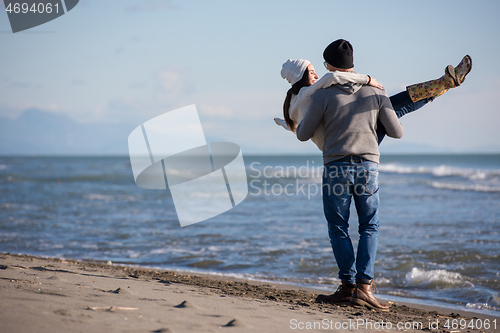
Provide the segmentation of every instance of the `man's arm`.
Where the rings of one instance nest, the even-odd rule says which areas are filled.
[[[316,130],[320,124],[323,118],[324,111],[317,107],[313,96],[311,99],[308,110],[304,118],[297,128],[296,132],[297,134],[297,138],[301,141],[306,141],[310,139],[314,134]]]
[[[398,138],[398,139],[402,137],[404,133],[403,127],[399,121],[390,101],[390,100],[384,90],[380,96],[381,104],[379,115],[379,119],[386,131],[388,136],[394,138]]]

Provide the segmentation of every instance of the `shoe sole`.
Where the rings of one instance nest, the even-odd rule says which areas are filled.
[[[462,84],[464,81],[466,76],[471,72],[472,66],[472,60],[470,56],[468,55],[464,56],[469,60],[470,66],[468,70],[463,76]]]
[[[456,87],[461,85],[461,84],[457,78],[456,76],[454,67],[452,65],[448,65],[446,68],[445,72],[452,78]]]
[[[389,312],[389,309],[381,308],[376,307],[369,303],[360,299],[356,299],[358,298],[354,299],[351,299],[350,303],[354,305],[363,306],[367,307],[371,309],[376,309],[374,310],[385,312]]]

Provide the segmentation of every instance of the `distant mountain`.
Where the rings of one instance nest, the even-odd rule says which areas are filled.
[[[485,145],[483,146],[477,146],[472,149],[469,149],[469,151],[480,153],[487,153],[487,154],[491,153],[498,154],[500,153],[500,146],[498,145]]]
[[[123,124],[99,123],[81,124],[66,116],[58,115],[38,109],[30,109],[25,111],[16,119],[0,118],[0,155],[128,155],[128,137],[132,130],[139,125]],[[500,146],[496,145],[469,148],[462,151],[458,151],[445,147],[438,147],[426,144],[400,142],[396,143],[388,143],[381,144],[380,151],[384,154],[423,154],[478,153],[500,153]],[[245,143],[241,142],[242,151],[246,152],[250,151],[254,154],[276,154],[276,147],[268,145],[264,146],[254,145],[253,140]],[[312,154],[320,154],[316,149],[311,149]],[[301,154],[295,151],[290,154]]]
[[[37,109],[30,109],[25,111],[16,119],[0,118],[0,155],[119,155],[128,155],[127,141],[129,133],[136,127],[134,125],[114,124],[80,124],[68,117],[54,114]]]

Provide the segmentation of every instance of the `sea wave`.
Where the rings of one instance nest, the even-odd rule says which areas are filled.
[[[385,164],[383,163],[379,165],[379,171],[387,173],[406,174],[422,174],[431,175],[435,177],[458,177],[472,181],[491,181],[500,184],[500,169],[492,169],[464,168],[447,165],[441,165],[433,167],[419,166],[409,166],[396,163],[391,163]],[[258,178],[277,179],[303,179],[307,180],[316,179],[321,179],[323,174],[323,166],[307,164],[301,166],[289,165],[276,165],[272,166],[266,165],[260,165],[256,166],[253,164],[247,168],[247,172],[250,178],[254,179]]]
[[[472,181],[479,180],[483,180],[495,178],[498,182],[500,175],[500,169],[493,169],[489,170],[469,168],[462,168],[444,165],[442,165],[435,167],[426,167],[422,166],[416,167],[412,167],[391,163],[387,164],[379,164],[379,171],[390,173],[409,174],[430,174],[437,177],[445,177],[456,176],[465,178]]]
[[[435,182],[431,182],[431,186],[435,188],[442,189],[446,189],[464,191],[488,192],[500,192],[500,186],[491,186],[479,184],[467,184],[451,183]]]
[[[441,287],[445,286],[456,287],[456,285],[472,285],[470,282],[465,280],[460,273],[452,272],[443,269],[426,271],[427,270],[420,269],[413,267],[411,271],[406,274],[406,280],[407,284],[424,288],[433,288],[439,286]]]
[[[272,178],[283,179],[293,179],[297,178],[301,179],[321,179],[323,174],[323,165],[315,165],[314,161],[307,161],[305,165],[264,165],[259,162],[255,162],[246,168],[250,178],[264,178],[268,179]]]
[[[40,207],[34,205],[24,204],[20,204],[8,202],[7,202],[0,204],[0,209],[9,209],[23,211],[34,211],[39,209]]]
[[[500,308],[498,307],[492,306],[486,303],[467,303],[466,306],[467,308],[476,309],[483,309],[496,311],[500,311]]]
[[[89,194],[85,196],[85,199],[90,200],[102,200],[107,201],[115,199],[113,198],[115,197],[111,195],[95,194]]]

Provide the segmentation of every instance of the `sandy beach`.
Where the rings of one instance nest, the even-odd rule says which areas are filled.
[[[116,265],[112,263],[55,259],[0,253],[0,332],[226,332],[289,332],[303,331],[340,332],[359,331],[388,332],[393,331],[416,332],[498,332],[498,318],[463,312],[455,313],[449,309],[393,303],[388,314],[363,308],[345,307],[315,302],[318,290],[307,290],[280,284],[272,285],[251,281],[238,280],[209,275],[205,276],[161,270]],[[483,329],[475,329],[480,323]],[[466,322],[467,328],[460,328]],[[491,329],[484,329],[487,323]]]

